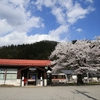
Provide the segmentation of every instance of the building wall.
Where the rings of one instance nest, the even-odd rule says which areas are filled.
[[[4,84],[11,85],[20,86],[20,79],[17,79],[17,75],[18,69],[16,68],[7,68],[3,67],[5,68],[0,68],[0,85]]]
[[[18,86],[24,86],[25,85],[24,82],[25,84],[24,80],[26,77],[27,82],[26,80],[26,85],[30,85],[28,84],[28,80],[32,81],[34,80],[30,79],[32,80],[29,79],[29,75],[33,76],[36,75],[35,84],[32,85],[43,86],[43,85],[46,86],[47,82],[46,76],[46,72],[40,69],[32,70],[28,70],[31,68],[23,67],[9,67],[11,66],[7,67],[6,66],[4,67],[0,67],[0,85],[4,84]]]

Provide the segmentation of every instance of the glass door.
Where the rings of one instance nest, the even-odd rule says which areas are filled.
[[[28,80],[27,85],[36,85],[37,75],[38,74],[28,73],[28,77],[27,78]]]

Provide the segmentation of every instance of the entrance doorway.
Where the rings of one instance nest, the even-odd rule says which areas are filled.
[[[37,73],[28,73],[27,77],[28,81],[27,79],[27,85],[36,85],[37,77]]]

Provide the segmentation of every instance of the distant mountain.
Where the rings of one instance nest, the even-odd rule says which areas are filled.
[[[13,45],[13,44],[9,46],[4,46],[0,48],[0,58],[4,58],[9,59],[7,58],[12,59],[31,59],[38,60],[36,59],[43,60],[48,59],[48,58],[53,50],[54,50],[56,45],[57,45],[57,42],[55,41],[39,41],[41,42],[37,42],[32,44],[27,44],[17,45]]]

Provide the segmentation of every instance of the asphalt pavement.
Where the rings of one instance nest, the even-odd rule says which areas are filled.
[[[0,100],[100,100],[100,85],[95,85],[97,86],[50,86],[44,87],[30,86],[26,87],[28,86],[24,87],[0,87]]]

